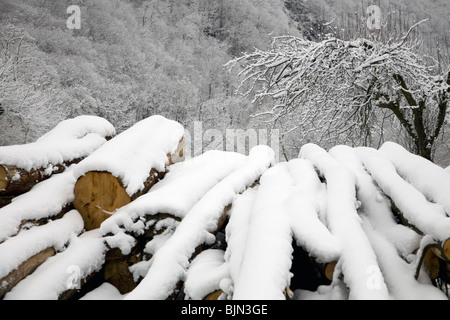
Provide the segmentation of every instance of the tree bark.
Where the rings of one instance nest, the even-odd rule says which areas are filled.
[[[56,253],[53,247],[50,247],[38,253],[30,258],[26,261],[22,263],[19,267],[2,279],[0,279],[0,300],[15,286],[23,279],[29,275],[40,265]]]
[[[38,183],[50,178],[54,174],[61,173],[70,165],[80,162],[83,159],[79,158],[72,161],[58,164],[53,164],[51,170],[44,168],[33,169],[29,171],[10,165],[0,165],[0,197],[9,196],[16,196],[27,192]]]

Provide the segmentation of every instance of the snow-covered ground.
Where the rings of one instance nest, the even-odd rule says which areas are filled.
[[[7,286],[8,275],[33,256],[48,248],[54,248],[55,253],[7,293],[4,299],[56,299],[69,289],[79,289],[90,276],[102,271],[108,250],[117,249],[125,256],[130,255],[142,239],[146,238],[141,254],[145,257],[128,268],[138,286],[130,292],[122,293],[110,283],[104,282],[84,295],[81,299],[165,299],[176,296],[186,299],[201,299],[218,290],[222,299],[448,299],[444,292],[434,285],[421,258],[429,246],[441,247],[450,236],[450,202],[447,195],[450,191],[450,174],[444,169],[407,151],[399,145],[387,142],[379,149],[337,146],[328,151],[314,144],[303,145],[297,159],[276,163],[273,150],[265,146],[256,146],[247,156],[233,152],[211,151],[168,167],[168,173],[145,194],[118,210],[97,229],[85,232],[80,214],[72,209],[60,217],[56,216],[73,201],[73,189],[77,178],[90,170],[110,170],[124,180],[130,192],[138,190],[142,182],[135,178],[159,165],[166,165],[163,158],[182,137],[183,128],[175,122],[158,116],[149,118],[120,138],[129,141],[122,158],[109,162],[111,153],[117,154],[114,138],[107,144],[100,143],[100,138],[114,134],[114,130],[100,120],[85,118],[87,127],[68,126],[56,135],[71,145],[65,137],[82,139],[83,132],[95,133],[99,141],[94,148],[88,138],[82,143],[87,146],[77,154],[59,150],[64,159],[83,156],[85,160],[38,184],[28,192],[15,198],[12,203],[0,209],[0,290]],[[60,139],[52,140],[50,135],[42,138],[48,150],[34,157],[35,144],[0,149],[0,160],[26,168],[44,167],[53,160],[53,152],[60,147]],[[320,271],[320,266],[336,262],[332,279],[312,290],[290,286],[293,275],[301,276],[302,271],[296,264],[293,243],[308,253],[310,263]],[[159,132],[151,142],[145,139],[144,130]],[[414,227],[402,224],[398,214]],[[155,235],[148,237],[149,229],[155,230]],[[145,152],[152,148],[161,152]]]

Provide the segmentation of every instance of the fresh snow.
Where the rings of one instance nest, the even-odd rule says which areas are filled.
[[[110,246],[120,248],[124,254],[128,254],[134,245],[134,238],[124,234],[127,230],[138,234],[143,232],[148,226],[140,219],[145,219],[159,213],[169,214],[182,219],[189,211],[207,192],[228,175],[244,164],[246,157],[238,153],[219,151],[208,151],[200,156],[172,165],[164,179],[154,185],[150,191],[129,204],[119,209],[107,220],[101,226],[102,233],[108,236],[106,238]],[[152,254],[156,251],[149,248],[162,238],[158,236],[147,245]]]
[[[42,168],[47,168],[49,174],[52,172],[52,166],[77,159],[86,157],[106,142],[105,138],[115,134],[115,130],[111,123],[104,119],[99,117],[86,115],[62,121],[53,129],[33,143],[21,145],[3,146],[0,147],[0,165],[12,165],[27,170]]]
[[[238,281],[242,264],[245,254],[246,246],[246,242],[248,238],[248,232],[250,221],[251,212],[257,193],[259,186],[257,185],[253,188],[249,188],[235,199],[229,212],[229,221],[225,229],[226,233],[227,248],[224,255],[224,258],[227,263],[229,271],[229,285],[224,291],[230,296],[232,296],[234,289],[234,284]]]
[[[186,279],[184,284],[185,288],[184,290],[187,296],[188,297],[194,300],[201,300],[209,294],[220,289],[220,284],[222,280],[227,278],[229,274],[228,266],[225,262],[224,255],[224,251],[217,249],[210,249],[202,252],[192,261],[186,274]]]
[[[185,278],[190,258],[194,252],[196,247],[204,243],[211,244],[215,241],[215,236],[210,233],[214,231],[215,227],[225,207],[233,202],[237,194],[241,193],[258,179],[262,174],[274,161],[274,151],[266,146],[259,146],[252,149],[244,164],[218,183],[202,197],[200,201],[195,204],[180,223],[170,239],[154,254],[152,265],[145,277],[135,289],[127,295],[126,299],[166,299],[175,288],[177,283]]]
[[[397,172],[396,168],[381,151],[375,149],[363,147],[357,147],[356,153],[373,178],[384,193],[393,200],[406,219],[424,233],[434,236],[436,240],[444,241],[450,237],[450,219],[446,216],[444,208],[439,204],[428,201],[424,195],[412,185],[403,179]]]
[[[389,299],[389,293],[381,274],[379,280],[379,285],[372,288],[366,284],[371,275],[371,270],[379,270],[377,259],[369,240],[361,225],[362,221],[357,212],[356,187],[356,178],[354,174],[348,170],[323,149],[316,145],[312,144],[306,144],[301,148],[299,157],[310,160],[313,164],[324,176],[327,182],[327,202],[326,217],[331,233],[338,238],[341,244],[342,248],[341,256],[337,265],[335,271],[341,271],[344,277],[344,281],[349,288],[350,292],[349,299]]]
[[[260,183],[254,204],[251,209],[248,231],[242,263],[239,276],[234,285],[233,299],[239,300],[248,299],[252,300],[265,299],[285,299],[285,289],[289,285],[291,276],[290,270],[292,250],[292,238],[288,215],[282,205],[289,194],[289,190],[292,185],[292,179],[288,172],[287,163],[280,163],[265,172],[260,179]]]
[[[61,219],[50,221],[46,224],[42,226],[38,226],[21,232],[17,235],[7,240],[0,245],[0,271],[0,280],[16,269],[19,265],[38,253],[48,248],[52,247],[56,250],[63,250],[65,245],[69,242],[73,234],[78,234],[83,230],[84,224],[81,216],[76,210],[72,210],[64,215]]]
[[[111,284],[107,282],[104,282],[103,284],[91,291],[87,293],[87,294],[80,298],[80,300],[123,300],[126,295],[122,295],[117,288],[116,288]]]
[[[12,203],[0,209],[0,279],[6,276],[29,258],[52,246],[57,252],[7,293],[4,299],[57,299],[60,295],[103,267],[107,250],[118,247],[125,256],[136,246],[137,238],[150,229],[161,232],[145,243],[144,260],[129,267],[135,281],[140,281],[136,289],[124,295],[107,282],[83,296],[84,300],[111,299],[166,299],[173,293],[180,281],[184,281],[183,289],[186,299],[200,299],[217,290],[223,291],[219,299],[286,299],[291,278],[293,242],[309,253],[311,259],[318,263],[337,262],[331,285],[320,285],[315,291],[296,289],[290,299],[448,299],[446,295],[432,284],[424,266],[418,265],[426,245],[450,239],[449,199],[450,179],[449,171],[406,151],[403,147],[387,141],[379,150],[365,147],[336,146],[327,151],[312,143],[302,146],[298,158],[276,164],[273,150],[265,146],[254,147],[248,156],[233,152],[211,151],[168,167],[167,154],[174,152],[185,131],[179,123],[155,115],[138,123],[106,143],[105,137],[114,134],[113,127],[99,117],[78,117],[61,124],[28,148],[44,143],[64,156],[65,161],[75,155],[68,152],[71,140],[83,141],[85,159],[35,186],[28,192],[13,199]],[[74,200],[73,190],[77,178],[92,170],[108,171],[120,178],[131,195],[141,189],[143,181],[152,168],[166,171],[165,177],[153,186],[150,191],[118,210],[97,229],[85,233],[82,217],[75,209],[59,218],[54,218]],[[53,154],[42,152],[21,161],[22,154],[11,146],[5,154],[0,147],[0,161],[7,153],[11,164],[29,167],[44,167],[51,175]],[[230,206],[225,233],[226,249],[209,248],[194,256],[196,248],[213,244],[219,239],[214,234],[225,207]],[[399,223],[392,210],[391,199],[402,215],[422,233]],[[95,148],[86,141],[99,138]],[[64,140],[68,150],[56,147]],[[36,226],[33,221],[47,221],[45,225]]]
[[[409,152],[400,145],[390,142],[386,142],[379,149],[388,160],[392,162],[399,175],[421,192],[427,199],[443,206],[448,217],[450,214],[450,198],[448,192],[450,189],[450,175],[447,174],[443,168],[422,157],[413,154]]]
[[[72,289],[79,289],[82,281],[88,276],[101,269],[105,261],[106,246],[98,229],[83,233],[78,237],[73,233],[68,233],[71,237],[68,247],[62,252],[48,259],[41,265],[29,276],[23,280],[6,295],[4,299],[17,300],[57,300],[59,296],[67,290]]]
[[[339,240],[329,232],[326,226],[320,219],[320,212],[324,210],[325,190],[314,169],[311,162],[301,159],[294,159],[286,163],[280,163],[269,169],[262,175],[259,186],[249,190],[236,199],[230,212],[230,219],[226,231],[228,247],[225,254],[225,258],[229,266],[230,278],[228,290],[222,284],[222,289],[234,299],[285,299],[291,276],[290,270],[291,266],[292,242],[293,237],[300,246],[304,247],[317,262],[331,262],[339,259],[341,251]]]
[[[430,280],[426,283],[422,283],[414,278],[415,268],[415,264],[409,264],[397,254],[397,251],[393,244],[386,239],[382,234],[376,231],[369,221],[364,221],[364,229],[369,238],[376,253],[384,280],[387,285],[392,298],[398,300],[448,300],[445,294],[440,290],[432,285]],[[379,275],[373,274],[372,285],[376,287],[380,284],[380,280]]]
[[[73,192],[74,186],[76,181],[72,171],[73,165],[63,173],[54,175],[48,179],[36,185],[28,192],[17,197],[8,205],[0,209],[0,243],[18,232],[23,221],[38,220],[53,217],[60,213],[63,208],[71,203],[74,197]]]
[[[419,247],[421,236],[411,229],[403,225],[397,223],[392,213],[390,202],[380,189],[377,187],[369,173],[365,169],[363,164],[357,156],[356,152],[353,148],[346,146],[337,146],[328,151],[338,162],[344,166],[354,174],[356,178],[357,199],[361,202],[361,206],[358,210],[360,216],[365,216],[369,220],[373,227],[377,229],[385,238],[392,242],[402,257],[406,258],[416,249]]]
[[[321,183],[312,163],[304,159],[294,159],[289,162],[288,169],[294,180],[294,185],[289,197],[284,204],[286,206],[293,234],[297,242],[297,245],[301,246],[313,256],[317,262],[322,263],[337,261],[340,256],[342,248],[339,239],[330,232],[326,224],[324,217],[326,210],[326,189],[325,185]]]
[[[161,116],[152,116],[137,123],[130,128],[115,137],[100,147],[89,156],[78,164],[74,171],[75,177],[78,178],[90,171],[107,171],[120,179],[128,194],[131,196],[144,188],[144,183],[152,168],[160,172],[165,171],[165,167],[168,163],[167,155],[174,152],[184,135],[184,129],[182,125],[177,122],[165,118]]]

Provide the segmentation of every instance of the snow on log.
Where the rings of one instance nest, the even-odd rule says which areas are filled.
[[[326,180],[327,188],[327,196],[326,217],[331,233],[338,238],[342,246],[342,250],[340,258],[336,268],[342,271],[344,277],[344,281],[349,289],[349,299],[389,299],[388,289],[380,273],[379,284],[376,288],[370,288],[367,285],[371,275],[370,270],[379,270],[377,259],[370,242],[362,228],[361,223],[361,219],[357,212],[356,187],[356,177],[323,149],[316,145],[312,144],[306,144],[301,148],[299,157],[310,160],[313,164],[323,175]]]
[[[73,234],[79,234],[83,229],[83,222],[81,217],[76,210],[72,210],[60,219],[51,221],[44,225],[25,230],[15,236],[0,244],[0,257],[3,257],[0,261],[0,297],[2,297],[13,287],[56,251],[62,250],[67,243],[71,238]]]
[[[28,192],[15,198],[12,203],[0,209],[0,243],[17,234],[21,228],[28,228],[32,225],[37,225],[45,223],[50,219],[56,219],[71,209],[71,203],[73,200],[73,189],[76,181],[73,175],[72,168],[68,168],[64,173],[54,175],[50,178],[36,185]]]
[[[124,296],[111,284],[107,282],[104,282],[103,284],[91,291],[90,291],[81,297],[80,300],[123,300]]]
[[[80,290],[84,282],[92,275],[99,271],[104,264],[106,247],[99,230],[94,230],[82,234],[78,237],[73,233],[68,246],[63,252],[58,253],[44,262],[30,275],[17,284],[5,297],[6,300],[47,300],[68,299],[78,290]]]
[[[287,207],[291,226],[293,233],[298,245],[301,246],[315,258],[316,262],[326,264],[327,273],[331,272],[333,268],[329,263],[337,261],[341,253],[341,245],[338,238],[331,234],[326,225],[327,221],[323,218],[325,209],[326,195],[325,185],[322,184],[311,162],[304,159],[292,159],[288,164],[289,171],[294,180],[294,184],[289,196],[284,205]]]
[[[393,202],[407,221],[414,226],[424,234],[433,236],[437,241],[444,242],[450,238],[450,218],[447,217],[444,208],[438,203],[432,203],[417,189],[412,185],[403,179],[397,172],[396,168],[381,151],[375,149],[363,147],[359,147],[355,149],[357,154],[372,177],[377,183],[380,188]]]
[[[77,165],[74,173],[77,180],[74,190],[75,198],[73,204],[83,217],[86,229],[91,230],[99,227],[103,221],[110,217],[113,212],[145,193],[158,181],[163,177],[167,166],[175,161],[180,161],[184,159],[183,144],[184,128],[178,123],[160,116],[152,116],[137,123],[133,126],[110,140]]]
[[[450,190],[450,176],[445,169],[420,156],[411,153],[401,146],[391,142],[385,142],[379,150],[392,162],[400,176],[412,185],[424,195],[426,199],[434,203],[441,205],[445,211],[447,217],[446,220],[450,220],[450,200],[449,196]],[[450,260],[450,239],[439,239],[441,244],[434,250],[438,257],[449,262]],[[448,236],[450,238],[450,230]]]
[[[12,271],[6,276],[0,280],[0,298],[2,298],[23,279],[33,272],[36,268],[56,253],[54,248],[50,247],[39,252],[20,264],[17,268]]]
[[[229,272],[230,284],[229,288],[225,290],[230,297],[234,290],[234,285],[238,280],[239,278],[243,260],[245,255],[246,245],[245,245],[248,238],[248,228],[249,230],[251,212],[257,193],[259,185],[256,185],[255,187],[247,189],[246,191],[237,197],[232,206],[228,223],[226,227],[226,236],[227,246],[224,257],[229,267]]]
[[[5,195],[15,195],[27,192],[37,183],[46,179],[55,173],[60,173],[71,164],[76,163],[87,156],[106,142],[106,140],[115,134],[115,129],[108,121],[102,118],[94,116],[80,116],[75,118],[66,120],[61,122],[53,129],[33,143],[21,145],[5,146],[0,147],[0,196]]]
[[[240,300],[263,300],[286,299],[286,289],[289,285],[291,276],[290,269],[292,264],[291,257],[293,251],[291,230],[287,212],[282,203],[289,197],[289,191],[293,184],[293,180],[289,173],[287,163],[279,163],[265,172],[261,177],[257,195],[251,210],[247,239],[244,244],[245,248],[238,279],[234,283],[233,299]]]
[[[103,223],[100,228],[110,248],[115,249],[120,249],[120,252],[108,253],[107,257],[106,272],[110,282],[117,286],[121,285],[120,292],[125,293],[133,290],[132,283],[129,279],[139,279],[145,276],[148,270],[149,260],[173,233],[180,222],[194,205],[211,189],[220,181],[244,164],[246,159],[244,155],[232,152],[214,151],[208,151],[200,156],[172,165],[163,179],[156,184],[150,191],[129,204],[117,210],[115,214]],[[136,248],[142,248],[137,253],[147,257],[142,261],[137,261],[133,258],[136,254]],[[114,268],[123,270],[119,276]],[[130,285],[124,286],[118,282],[125,282]],[[122,280],[111,280],[117,276]],[[129,266],[131,271],[127,271]]]
[[[228,245],[225,254],[225,259],[229,266],[230,273],[228,283],[224,281],[219,289],[234,299],[285,299],[289,294],[292,242],[294,236],[299,246],[303,247],[316,262],[323,264],[325,275],[332,279],[335,265],[340,256],[341,249],[339,240],[330,233],[323,218],[324,202],[326,193],[313,166],[309,161],[301,159],[295,159],[285,163],[278,164],[265,172],[261,178],[259,184],[253,188],[248,190],[235,200],[226,230],[227,241]]]
[[[186,274],[185,286],[184,290],[188,299],[199,300],[205,299],[212,294],[220,290],[220,284],[223,279],[229,278],[228,264],[225,262],[223,250],[215,249],[209,249],[202,252],[192,261]]]
[[[155,254],[152,259],[152,264],[147,274],[137,287],[127,295],[125,299],[154,299],[158,300],[166,299],[172,295],[180,282],[184,279],[191,259],[195,254],[198,247],[205,243],[210,244],[216,240],[213,233],[217,231],[218,225],[226,212],[226,208],[232,203],[236,196],[244,191],[258,180],[263,173],[274,161],[274,151],[266,146],[253,147],[243,165],[220,181],[203,196],[191,209],[180,223],[173,234]]]
[[[220,181],[246,163],[246,156],[234,152],[214,151],[208,151],[200,156],[172,165],[163,179],[156,184],[150,191],[129,204],[117,210],[115,214],[101,225],[101,230],[104,235],[110,234],[114,235],[124,231],[132,232],[138,235],[145,233],[148,227],[147,221],[152,220],[152,217],[162,213],[170,215],[179,219],[183,219],[193,206],[211,189]],[[128,248],[121,248],[124,253],[129,252]],[[176,199],[173,198],[176,193]]]
[[[361,204],[358,210],[359,213],[365,215],[373,226],[394,245],[403,258],[405,258],[412,253],[419,247],[421,236],[410,228],[398,223],[395,219],[391,207],[391,203],[380,188],[376,186],[371,177],[364,167],[353,148],[346,146],[337,146],[330,149],[329,154],[333,156],[340,164],[344,166],[355,175],[356,179],[357,196],[358,200]]]
[[[409,263],[399,256],[395,247],[384,235],[376,230],[367,219],[363,217],[364,222],[363,227],[372,244],[377,256],[380,267],[384,280],[388,286],[391,297],[396,300],[422,300],[426,299],[433,300],[448,300],[445,294],[440,290],[432,285],[431,281],[419,281],[414,278],[414,264]],[[372,272],[372,281],[367,283],[376,288],[379,284],[381,274],[378,274],[378,270],[373,269]]]
[[[248,191],[235,201],[227,229],[227,239],[228,245],[225,257],[230,266],[230,290],[223,286],[220,288],[235,299],[287,299],[291,275],[292,236],[296,239],[298,245],[304,248],[316,262],[323,264],[325,275],[332,279],[335,263],[339,259],[341,252],[340,240],[329,232],[323,217],[325,190],[311,162],[303,159],[295,159],[285,163],[281,163],[267,170],[262,176],[259,184],[254,190]]]
[[[447,215],[450,215],[450,199],[449,195],[450,191],[450,175],[441,167],[422,157],[411,153],[401,146],[391,142],[385,142],[380,148],[379,150],[394,166],[400,176],[412,185],[424,195],[428,200],[442,205]]]

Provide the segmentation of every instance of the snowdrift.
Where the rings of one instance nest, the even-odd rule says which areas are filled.
[[[450,277],[450,175],[447,171],[391,142],[387,142],[380,148],[337,146],[327,151],[314,144],[303,145],[297,159],[276,163],[273,150],[265,146],[254,147],[247,155],[232,152],[210,151],[194,158],[184,159],[184,128],[178,123],[160,116],[149,117],[118,135],[105,119],[84,116],[64,122],[35,143],[20,146],[0,147],[0,168],[18,168],[19,174],[4,174],[4,184],[15,182],[14,192],[0,190],[0,228],[0,299],[153,299],[263,300],[304,299],[448,299],[448,285]],[[43,172],[44,179],[28,179],[34,169]]]

